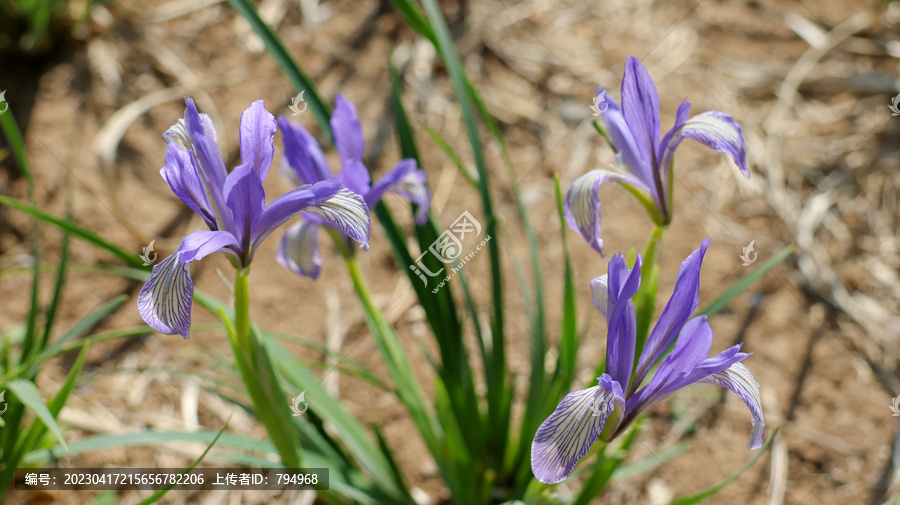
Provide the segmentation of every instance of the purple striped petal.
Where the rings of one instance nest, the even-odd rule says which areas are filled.
[[[620,418],[624,404],[621,386],[604,374],[597,386],[567,394],[555,410],[539,427],[533,440],[531,452],[531,464],[534,475],[541,483],[554,484],[563,481],[571,474],[578,460],[586,455],[612,415],[615,424]]]
[[[257,100],[242,113],[239,133],[242,165],[252,167],[259,175],[260,180],[264,180],[271,165],[274,155],[274,136],[277,128],[274,116],[266,110],[263,100]]]
[[[608,324],[606,363],[606,372],[627,390],[630,382],[634,362],[636,341],[636,316],[634,304],[631,299],[636,293],[640,286],[641,278],[641,255],[637,256],[634,267],[629,269],[622,254],[616,254],[610,261],[608,268]]]
[[[213,231],[203,230],[193,232],[183,238],[182,242],[178,250],[180,254],[180,260],[185,263],[193,261],[199,260],[208,255],[217,252],[224,252],[232,255],[239,259],[240,244],[234,235],[228,232],[222,231]]]
[[[712,343],[713,334],[705,316],[697,316],[686,323],[681,330],[674,349],[662,362],[648,385],[638,390],[636,394],[628,398],[627,409],[630,414],[637,415],[652,404],[662,400],[665,396],[690,384],[680,380],[693,372],[708,356]]]
[[[167,147],[165,158],[165,165],[159,172],[178,198],[197,214],[202,217],[211,230],[217,228],[215,213],[210,204],[194,163],[191,153],[183,149],[176,143],[170,143]]]
[[[621,87],[622,108],[626,122],[635,139],[640,154],[646,162],[653,166],[656,162],[655,152],[659,139],[660,131],[658,94],[652,79],[644,66],[636,58],[629,56],[626,63],[623,80]]]
[[[370,212],[362,196],[348,189],[344,188],[334,196],[323,203],[310,207],[305,211],[320,218],[327,225],[339,231],[348,237],[362,244],[363,248],[367,250],[368,246],[370,230]]]
[[[302,218],[299,222],[288,227],[281,241],[277,255],[277,261],[286,268],[297,274],[315,279],[319,276],[322,264],[322,258],[318,243],[318,224]]]
[[[607,182],[616,182],[633,186],[637,189],[646,191],[644,185],[636,179],[623,174],[601,169],[595,169],[580,177],[573,182],[568,191],[564,205],[564,212],[567,222],[572,229],[576,231],[597,251],[602,254],[603,242],[601,236],[601,218],[602,212],[600,198],[600,186]]]
[[[697,308],[699,300],[700,274],[703,259],[710,242],[708,238],[702,242],[701,246],[687,257],[680,266],[673,293],[656,324],[651,331],[640,357],[635,375],[635,384],[640,385],[650,368],[674,339]]]
[[[762,411],[759,386],[748,369],[741,363],[734,363],[730,368],[712,375],[700,381],[705,383],[714,384],[732,391],[742,399],[750,411],[752,427],[750,438],[747,448],[751,450],[760,448],[763,444],[765,437],[765,424]]]
[[[181,262],[180,253],[176,252],[154,266],[152,273],[138,295],[137,300],[137,308],[142,319],[151,327],[160,333],[170,335],[181,334],[185,339],[189,338],[191,314],[191,302],[194,288],[189,269],[189,262]]]
[[[744,175],[749,179],[750,173],[746,165],[746,152],[742,130],[740,126],[732,116],[726,113],[717,111],[706,111],[688,120],[674,131],[665,147],[665,153],[660,165],[667,168],[677,147],[684,138],[690,138],[696,140],[712,150],[729,154]]]
[[[431,200],[431,196],[426,183],[426,175],[424,170],[419,169],[414,159],[403,159],[395,166],[393,170],[376,182],[365,196],[366,203],[370,208],[375,206],[386,192],[394,193],[408,200],[417,206],[415,220],[416,224],[420,225],[426,222]]]
[[[278,117],[278,125],[284,144],[284,162],[290,170],[283,169],[282,173],[286,178],[297,186],[305,184],[311,184],[334,177],[328,165],[326,158],[317,141],[303,126],[282,116]]]
[[[342,189],[340,181],[329,179],[315,184],[301,186],[279,196],[272,201],[264,210],[252,229],[250,242],[253,249],[278,227],[299,214],[309,210],[314,206],[322,204],[338,194]]]
[[[340,156],[342,168],[338,176],[346,188],[363,196],[369,191],[370,177],[368,170],[362,162],[365,146],[365,142],[356,107],[341,95],[337,95],[335,101],[335,107],[330,123],[334,133],[335,145]]]

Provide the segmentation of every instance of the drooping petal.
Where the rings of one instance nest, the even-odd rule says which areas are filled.
[[[297,274],[315,279],[319,276],[322,263],[322,258],[318,243],[318,224],[306,219],[302,219],[288,228],[281,241],[277,255],[277,261],[286,268]]]
[[[365,196],[366,203],[370,208],[374,207],[387,191],[401,196],[417,206],[415,221],[420,225],[427,221],[427,214],[430,206],[431,196],[426,183],[426,175],[424,170],[419,169],[414,159],[403,159],[395,166],[393,170],[376,182]]]
[[[636,58],[629,56],[626,63],[621,89],[622,107],[626,123],[633,134],[640,153],[649,164],[656,165],[655,153],[660,134],[658,94],[652,79],[644,66]]]
[[[181,334],[186,340],[189,336],[191,315],[191,302],[194,288],[189,269],[189,262],[181,262],[180,253],[176,252],[154,266],[152,273],[137,296],[137,308],[142,319],[151,327],[161,333],[170,335]]]
[[[363,248],[367,250],[368,246],[371,222],[370,221],[370,211],[362,196],[344,187],[336,195],[324,202],[309,208],[305,211],[318,217],[327,225],[337,230],[353,240],[362,244]]]
[[[179,248],[180,260],[184,263],[199,260],[206,256],[215,252],[224,252],[230,254],[238,258],[238,253],[240,246],[235,236],[228,232],[222,231],[212,231],[203,230],[193,232],[183,238],[182,242]]]
[[[160,174],[169,185],[175,195],[192,210],[203,218],[207,225],[213,230],[217,227],[215,215],[199,177],[190,152],[183,149],[176,144],[170,143],[167,147],[165,158],[165,166],[160,170]]]
[[[573,182],[568,191],[564,205],[565,217],[570,227],[577,232],[597,251],[602,254],[601,221],[602,212],[600,198],[600,186],[607,182],[617,182],[631,185],[641,190],[647,190],[643,184],[633,177],[602,169],[595,169],[580,177]]]
[[[705,316],[697,316],[687,322],[681,330],[674,349],[662,362],[648,385],[638,390],[636,394],[628,398],[627,405],[629,416],[638,414],[643,410],[688,383],[678,381],[694,371],[707,357],[712,344],[713,334]],[[676,384],[679,388],[669,387]]]
[[[730,368],[712,375],[700,382],[714,384],[732,391],[742,399],[750,411],[752,427],[748,448],[752,450],[760,448],[763,444],[765,437],[765,425],[762,411],[759,386],[748,369],[741,363],[734,363]]]
[[[715,374],[726,370],[733,365],[742,361],[752,354],[740,352],[741,343],[725,350],[713,357],[705,359],[691,371],[670,383],[660,391],[659,397],[665,397],[677,390],[702,381]]]
[[[687,257],[680,266],[673,293],[656,324],[650,333],[644,348],[641,354],[635,374],[636,384],[641,383],[652,365],[656,362],[660,355],[669,345],[697,308],[699,300],[700,274],[703,259],[710,242],[708,238],[702,242],[701,246]]]
[[[346,188],[363,196],[369,191],[370,175],[362,160],[364,154],[365,142],[356,107],[348,100],[341,95],[337,95],[335,101],[335,107],[330,123],[334,133],[335,145],[340,156],[342,168],[338,176]]]
[[[607,339],[606,372],[627,390],[630,382],[634,362],[636,341],[636,314],[634,305],[631,299],[636,293],[640,286],[642,256],[637,256],[634,267],[629,269],[622,254],[616,254],[610,261],[608,268],[608,332]]]
[[[315,138],[301,125],[280,115],[277,120],[284,144],[284,160],[292,172],[284,172],[285,176],[296,185],[311,184],[327,179],[331,179],[333,175],[322,150]]]
[[[347,227],[348,236],[351,232],[355,241],[357,235],[365,239],[364,243],[368,243],[369,231],[369,210],[361,196],[353,196],[352,192],[341,187],[341,182],[335,179],[329,179],[310,185],[301,186],[285,193],[274,200],[266,208],[253,228],[250,241],[254,249],[277,228],[303,211],[322,216],[326,224],[332,225],[342,231],[341,222],[353,223],[361,221],[365,222],[365,234],[358,233],[356,228]]]
[[[274,116],[266,110],[263,100],[257,100],[242,113],[240,125],[240,144],[242,165],[252,167],[259,175],[260,179],[264,180],[271,165],[274,155],[274,136],[277,128]]]
[[[744,175],[749,178],[750,174],[746,164],[746,150],[742,130],[740,126],[732,116],[726,113],[717,111],[707,111],[691,118],[674,131],[667,143],[661,165],[667,168],[677,147],[684,138],[690,138],[696,140],[712,150],[729,154]]]
[[[588,453],[590,447],[604,429],[607,421],[617,422],[621,415],[624,403],[621,386],[605,374],[597,386],[567,394],[555,410],[539,427],[533,440],[531,451],[531,464],[533,473],[539,481],[549,485],[564,481],[572,472],[578,460]]]
[[[591,281],[592,297],[592,303],[594,307],[606,317],[608,317],[608,306],[609,300],[608,291],[609,287],[608,278],[608,274],[605,274],[596,278]]]
[[[262,217],[265,207],[265,194],[259,173],[250,165],[241,165],[233,170],[228,176],[224,186],[224,193],[227,206],[231,210],[235,226],[234,234],[241,242],[241,251],[248,253],[247,249],[251,244],[251,234],[255,224]]]

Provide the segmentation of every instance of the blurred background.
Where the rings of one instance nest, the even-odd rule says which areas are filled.
[[[526,239],[518,225],[512,191],[518,188],[532,218],[541,251],[551,327],[558,324],[563,262],[552,177],[557,172],[565,188],[583,172],[612,164],[612,152],[590,124],[595,86],[602,85],[616,100],[626,55],[643,61],[659,89],[663,128],[669,128],[682,99],[693,101],[693,111],[718,110],[732,114],[744,128],[752,177],[746,181],[728,159],[688,141],[676,157],[675,220],[662,245],[660,300],[670,295],[679,263],[706,237],[713,239],[702,274],[701,305],[713,299],[751,267],[792,244],[795,252],[714,319],[714,353],[742,340],[753,355],[747,363],[760,383],[768,426],[782,426],[769,454],[708,503],[787,504],[879,504],[900,489],[900,417],[892,416],[891,403],[900,392],[900,115],[900,4],[877,1],[692,1],[471,0],[440,2],[465,67],[506,137],[515,173],[504,170],[497,145],[486,140],[497,214],[505,223],[507,252],[526,257]],[[11,111],[22,131],[34,178],[32,200],[46,212],[65,216],[137,255],[153,240],[160,258],[176,250],[182,236],[203,225],[173,194],[158,174],[166,150],[161,134],[183,114],[183,96],[192,96],[215,123],[226,166],[239,164],[238,116],[252,101],[262,98],[272,114],[287,114],[296,91],[245,20],[222,0],[0,1],[0,109]],[[423,128],[435,130],[452,146],[464,146],[466,134],[445,68],[432,47],[405,24],[388,3],[375,0],[261,0],[256,7],[330,103],[338,92],[357,104],[367,139],[366,163],[377,177],[399,160],[392,128],[389,53],[397,66],[433,196],[432,216],[443,226],[479,206],[479,196]],[[153,429],[219,429],[233,409],[188,373],[202,368],[215,377],[212,358],[230,352],[221,330],[202,331],[214,319],[196,310],[191,340],[152,333],[90,346],[81,379],[58,417],[69,439]],[[691,438],[690,450],[650,472],[616,481],[599,503],[662,503],[720,481],[745,463],[748,422],[743,404],[717,390],[701,389],[654,408],[632,457],[643,460]],[[273,261],[277,243],[269,240],[253,265],[253,319],[343,351],[379,376],[385,375],[348,280],[337,261],[326,261],[318,282],[290,275]],[[380,425],[409,484],[419,489],[423,503],[442,503],[448,493],[401,403],[363,380],[331,373],[325,384],[357,418]],[[429,395],[430,369],[424,355],[434,345],[409,282],[394,260],[381,228],[373,226],[372,249],[360,258],[379,303],[398,332]],[[28,308],[31,219],[10,207],[0,205],[0,335],[9,340],[21,333]],[[130,299],[94,324],[95,331],[140,324],[133,300],[142,283],[72,266],[57,318],[62,329],[119,294]],[[586,328],[576,376],[586,381],[605,352],[605,322],[591,314],[589,280],[607,271],[605,262],[581,240],[570,239],[579,307]],[[149,447],[110,447],[59,459],[67,467],[179,467],[197,459],[205,444],[165,443]],[[604,242],[609,254],[642,243],[652,227],[640,206],[620,188],[604,189]],[[529,327],[515,296],[509,296],[507,328],[510,366],[519,393],[527,387]],[[29,199],[29,187],[7,144],[0,144],[1,194],[21,200]],[[184,492],[168,494],[164,503],[269,503],[273,499],[262,491],[239,494]],[[197,286],[226,300],[230,289],[217,272],[228,267],[223,257],[212,257],[192,267]],[[4,503],[89,503],[93,494],[9,492]],[[117,259],[75,239],[67,252],[73,265],[116,265]],[[69,353],[50,362],[37,383],[41,391],[56,391],[76,358]],[[489,300],[487,260],[477,255],[468,266],[476,299]],[[45,262],[60,256],[60,234],[48,226],[39,245]],[[237,410],[228,430],[263,437],[263,427]],[[265,181],[269,195],[291,188],[280,176]],[[325,353],[299,349],[308,363],[328,364]],[[132,504],[143,494],[131,491],[113,499]],[[317,123],[309,112],[296,119],[313,131]],[[52,294],[53,278],[47,275],[42,297]],[[402,226],[412,226],[408,213],[397,213]]]

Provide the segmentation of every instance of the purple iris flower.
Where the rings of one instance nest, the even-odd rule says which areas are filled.
[[[635,365],[636,325],[635,307],[631,299],[639,289],[641,280],[641,256],[637,257],[634,268],[629,269],[621,253],[614,255],[609,263],[608,274],[592,280],[593,304],[607,319],[608,326],[606,370],[598,379],[598,385],[566,395],[556,409],[538,428],[532,444],[531,462],[534,475],[543,483],[552,484],[565,480],[572,472],[578,460],[587,454],[595,439],[609,441],[622,432],[648,408],[680,389],[696,383],[715,384],[736,393],[746,404],[751,414],[752,428],[748,449],[757,449],[763,444],[765,430],[758,385],[747,368],[741,362],[750,354],[739,352],[741,345],[736,345],[708,359],[713,335],[705,316],[691,317],[699,301],[699,276],[702,260],[709,243],[708,239],[681,264],[673,294],[652,331]],[[671,353],[663,359],[652,378],[644,385],[645,377],[677,335],[677,340]]]
[[[636,58],[628,57],[621,87],[622,107],[607,95],[608,108],[603,114],[603,123],[609,139],[616,152],[616,164],[620,171],[597,169],[591,171],[574,181],[568,192],[565,204],[565,214],[570,227],[580,233],[595,250],[602,253],[600,187],[605,182],[616,182],[637,197],[649,211],[656,224],[663,226],[671,221],[672,162],[674,153],[683,139],[690,138],[698,141],[713,150],[729,154],[745,176],[749,178],[743,135],[740,126],[731,115],[717,111],[708,111],[688,119],[691,103],[684,100],[678,108],[674,126],[660,140],[659,104],[657,90],[645,67]],[[598,96],[606,90],[597,87]]]
[[[368,207],[373,208],[387,192],[394,193],[417,205],[415,222],[420,225],[426,222],[431,199],[426,183],[425,171],[418,167],[414,159],[403,159],[385,176],[370,186],[369,171],[362,161],[365,146],[365,142],[356,107],[341,95],[336,95],[335,107],[330,121],[341,165],[340,173],[333,174],[317,141],[303,126],[282,116],[277,119],[285,144],[284,162],[282,166],[283,175],[290,181],[298,185],[337,180],[363,197]],[[318,229],[324,224],[343,233],[342,229],[313,215],[307,215],[286,230],[281,242],[277,258],[279,263],[295,273],[315,279],[319,276],[322,260],[318,242]]]
[[[161,174],[177,197],[204,219],[210,230],[196,231],[184,237],[177,251],[153,267],[153,271],[137,297],[138,311],[146,323],[160,333],[189,336],[193,284],[188,264],[215,252],[227,253],[237,269],[248,268],[259,244],[278,227],[300,213],[310,213],[361,243],[368,243],[370,228],[369,210],[361,196],[346,188],[336,179],[299,187],[276,198],[267,205],[262,183],[270,167],[274,154],[275,119],[266,109],[263,101],[256,101],[242,114],[240,126],[241,164],[228,174],[218,148],[216,132],[208,115],[199,113],[192,99],[186,97],[185,115],[162,136],[168,144]]]

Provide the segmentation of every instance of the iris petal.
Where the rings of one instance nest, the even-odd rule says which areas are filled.
[[[608,324],[606,372],[627,389],[630,383],[636,349],[636,313],[632,298],[640,288],[642,258],[638,254],[633,268],[629,269],[622,254],[615,254],[608,265]]]
[[[546,484],[554,484],[565,480],[572,472],[578,460],[588,453],[590,447],[604,429],[607,422],[618,406],[619,412],[614,417],[618,418],[624,407],[621,386],[604,374],[599,385],[583,390],[567,394],[555,410],[538,428],[532,443],[531,456],[532,471],[538,480]]]
[[[327,224],[352,239],[363,244],[364,249],[368,248],[370,228],[371,224],[369,210],[363,198],[358,194],[344,187],[335,196],[320,204],[311,207],[305,211],[319,217]]]
[[[641,383],[652,365],[656,362],[660,355],[669,345],[695,311],[699,302],[700,273],[704,256],[710,242],[708,238],[702,242],[700,247],[685,259],[680,266],[673,293],[660,316],[658,321],[651,331],[641,355],[635,375],[637,385]]]
[[[182,148],[178,142],[168,144],[165,156],[165,166],[160,170],[160,174],[169,185],[175,195],[192,210],[203,218],[207,225],[212,229],[216,229],[216,218],[196,169],[193,158],[190,152]]]
[[[752,428],[748,449],[756,449],[762,447],[765,436],[765,426],[760,399],[759,386],[748,369],[742,363],[735,363],[729,368],[721,372],[716,373],[701,381],[705,383],[714,384],[732,391],[742,399],[750,411]]]
[[[414,159],[404,159],[399,162],[393,170],[376,182],[365,196],[366,203],[370,208],[375,206],[386,192],[394,193],[408,200],[417,206],[415,220],[417,224],[422,225],[427,219],[427,214],[430,206],[431,196],[426,183],[426,175],[423,169],[419,169]]]
[[[336,195],[342,188],[340,181],[329,179],[315,184],[298,187],[279,196],[266,206],[261,216],[254,224],[251,236],[251,244],[257,245],[279,226],[315,205],[321,204]]]
[[[607,273],[592,280],[591,282],[592,296],[593,294],[592,302],[595,308],[605,316],[603,317],[608,317],[608,305],[609,301],[608,290],[609,286]]]
[[[214,231],[202,230],[193,232],[183,238],[181,245],[179,248],[180,258],[182,262],[187,262],[199,260],[208,255],[217,252],[223,252],[231,254],[238,258],[237,252],[240,246],[236,238],[230,233],[222,231]]]
[[[657,162],[655,158],[655,151],[660,135],[658,94],[654,83],[647,70],[636,58],[629,56],[627,60],[621,90],[623,112],[627,123],[637,143],[641,156],[650,164]]]
[[[580,177],[573,182],[568,191],[564,205],[565,217],[570,227],[577,232],[597,251],[602,254],[603,242],[601,236],[601,217],[602,213],[599,190],[602,184],[609,182],[618,182],[632,185],[645,191],[644,185],[633,177],[602,169],[595,169]]]
[[[306,219],[303,219],[287,228],[281,241],[277,255],[277,261],[286,268],[297,274],[315,279],[319,276],[322,264],[322,257],[318,243],[318,224]]]
[[[359,194],[364,195],[369,191],[370,178],[368,170],[362,162],[365,146],[365,142],[356,107],[348,100],[341,95],[337,95],[335,101],[335,108],[330,123],[334,134],[335,144],[341,161],[342,169],[338,176],[347,188]]]
[[[240,144],[242,165],[252,167],[259,175],[260,179],[264,180],[272,163],[274,152],[274,136],[277,129],[276,123],[273,115],[267,111],[262,100],[256,100],[242,114],[240,124]]]
[[[311,184],[333,177],[324,154],[315,138],[301,125],[282,116],[278,117],[278,125],[284,144],[284,161],[290,171],[282,169],[284,175],[296,185]]]
[[[729,154],[747,179],[751,175],[746,165],[746,152],[742,130],[740,126],[732,116],[726,113],[717,111],[707,111],[691,118],[673,132],[666,145],[661,167],[667,167],[677,147],[684,138],[690,138],[696,140],[712,150]]]
[[[154,266],[152,273],[138,295],[137,300],[138,311],[143,320],[155,330],[163,334],[181,334],[186,340],[189,336],[191,313],[191,302],[194,288],[189,269],[189,262],[181,262],[180,253],[176,252]]]

